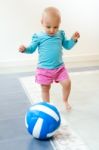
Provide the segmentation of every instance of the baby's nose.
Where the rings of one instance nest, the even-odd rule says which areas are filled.
[[[52,27],[50,31],[52,33],[54,33],[54,29]]]

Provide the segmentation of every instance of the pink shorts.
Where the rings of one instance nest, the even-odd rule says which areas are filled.
[[[63,66],[60,67],[56,69],[49,69],[37,68],[36,73],[36,79],[35,79],[37,83],[45,85],[49,85],[50,84],[54,81],[57,82],[67,79],[69,79],[69,77],[67,69]]]

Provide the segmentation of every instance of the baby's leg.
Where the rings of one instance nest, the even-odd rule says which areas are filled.
[[[41,90],[42,98],[44,102],[50,102],[50,89],[51,85],[41,85]]]
[[[70,79],[67,79],[60,81],[61,86],[62,85],[63,99],[63,100],[65,104],[66,109],[69,111],[71,110],[71,107],[69,103],[68,102],[68,98],[70,93],[71,87],[71,83]]]

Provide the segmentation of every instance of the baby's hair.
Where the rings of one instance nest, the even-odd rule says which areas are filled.
[[[42,19],[45,15],[50,15],[51,17],[56,18],[57,17],[61,23],[61,18],[60,11],[55,7],[50,6],[50,7],[45,8],[42,15]]]

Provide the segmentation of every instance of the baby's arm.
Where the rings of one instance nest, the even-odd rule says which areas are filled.
[[[76,44],[77,40],[80,36],[78,32],[75,32],[70,40],[67,39],[65,35],[65,33],[66,32],[62,31],[62,44],[65,49],[69,50]]]
[[[32,37],[32,40],[29,46],[25,47],[24,45],[19,46],[18,50],[20,51],[18,52],[26,53],[30,54],[34,52],[38,46],[39,43],[38,38],[36,34],[35,33]]]

